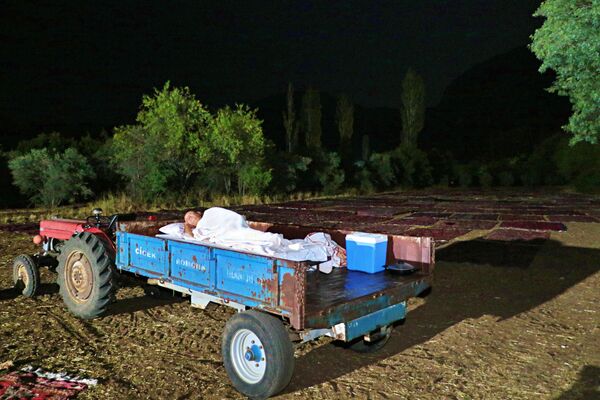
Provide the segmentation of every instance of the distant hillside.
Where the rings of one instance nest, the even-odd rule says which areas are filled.
[[[438,106],[428,111],[425,131],[423,135],[423,146],[427,148],[436,147],[450,150],[460,159],[482,158],[487,159],[513,155],[531,151],[534,145],[549,136],[559,131],[561,126],[565,124],[570,113],[570,105],[568,99],[546,92],[554,77],[550,74],[541,75],[538,71],[540,63],[526,47],[519,47],[509,52],[495,57],[473,67],[453,81],[447,88]]]

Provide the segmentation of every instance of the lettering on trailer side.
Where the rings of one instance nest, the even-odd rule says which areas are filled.
[[[157,259],[156,253],[149,251],[146,249],[140,246],[135,248],[135,254],[145,257],[155,259]]]
[[[203,271],[207,270],[206,269],[206,267],[196,262],[194,262],[187,260],[179,258],[176,258],[175,263],[177,265],[195,269]]]

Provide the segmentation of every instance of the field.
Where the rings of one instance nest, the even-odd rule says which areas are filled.
[[[319,206],[298,202],[288,209],[283,205],[240,207],[252,219],[285,221],[286,216],[303,214],[292,210],[307,210],[306,215],[330,215],[311,224],[325,223],[332,227],[373,228],[383,225],[405,232],[428,232],[439,240],[433,292],[424,299],[412,299],[405,323],[396,327],[388,345],[377,354],[359,355],[323,339],[297,348],[295,374],[281,399],[335,399],[351,397],[377,399],[600,399],[600,215],[600,199],[578,195],[541,193],[419,193],[390,194],[368,198],[322,200]],[[25,225],[0,230],[0,363],[12,361],[14,368],[32,364],[53,371],[66,371],[100,379],[100,384],[81,394],[81,399],[134,398],[204,399],[242,398],[229,383],[220,358],[220,333],[233,310],[213,304],[203,311],[189,307],[187,299],[158,300],[145,295],[142,288],[127,280],[122,287],[110,315],[94,321],[80,321],[69,314],[63,306],[51,273],[43,271],[43,294],[33,300],[14,296],[9,266],[14,255],[36,251],[28,235],[20,231],[32,228]]]

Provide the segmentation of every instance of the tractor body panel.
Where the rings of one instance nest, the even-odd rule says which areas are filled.
[[[54,220],[44,220],[40,222],[40,235],[45,238],[52,238],[62,240],[68,240],[77,232],[85,231],[84,226],[87,222],[83,220],[61,219],[56,219]]]

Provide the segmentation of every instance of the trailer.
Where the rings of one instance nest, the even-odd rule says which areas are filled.
[[[21,255],[14,260],[15,283],[20,284],[24,295],[34,295],[41,264],[55,268],[62,298],[70,312],[81,318],[88,319],[102,316],[112,304],[116,287],[114,281],[121,274],[132,275],[147,283],[189,296],[192,306],[203,309],[210,303],[222,304],[238,311],[227,323],[222,336],[222,355],[225,368],[235,388],[250,398],[267,398],[280,392],[288,385],[294,370],[294,346],[326,335],[343,343],[351,349],[362,352],[376,351],[383,347],[389,338],[394,325],[405,319],[407,299],[425,293],[431,287],[434,264],[434,243],[431,238],[388,235],[387,263],[404,262],[414,267],[408,275],[390,271],[372,274],[338,268],[327,274],[320,272],[309,262],[290,261],[160,234],[159,229],[167,222],[147,221],[122,221],[116,216],[103,220],[96,214],[85,221],[59,220],[41,222],[41,240],[44,250],[35,256]],[[288,239],[302,238],[315,228],[249,222],[254,229],[283,234]],[[346,231],[324,230],[338,243],[344,246]]]

